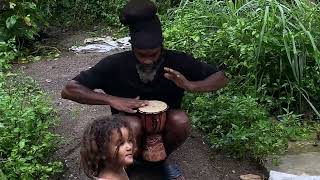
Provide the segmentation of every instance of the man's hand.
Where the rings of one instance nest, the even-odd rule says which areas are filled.
[[[187,91],[191,90],[191,87],[192,83],[188,80],[186,79],[184,75],[183,75],[179,72],[175,70],[165,67],[164,69],[166,73],[164,74],[165,78],[166,78],[172,81],[179,87]]]
[[[114,97],[109,100],[109,105],[115,109],[119,111],[130,113],[136,113],[138,108],[143,107],[148,105],[148,101],[140,100],[139,101],[139,97],[133,99],[129,98],[126,98]]]

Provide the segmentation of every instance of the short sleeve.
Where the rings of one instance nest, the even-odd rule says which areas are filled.
[[[217,67],[216,66],[212,64],[208,64],[199,60],[197,60],[191,56],[190,55],[186,55],[184,59],[182,60],[183,68],[185,72],[183,73],[181,72],[188,80],[193,81],[198,81],[203,80],[209,76],[219,71]]]
[[[82,85],[90,89],[103,89],[106,82],[105,82],[108,76],[109,70],[110,70],[108,61],[105,57],[105,59],[102,59],[101,61],[91,68],[87,70],[83,71],[72,80],[74,80],[78,82]]]

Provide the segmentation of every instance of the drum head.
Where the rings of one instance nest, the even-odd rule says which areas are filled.
[[[138,112],[149,114],[157,113],[162,112],[166,110],[167,110],[168,107],[166,103],[161,101],[154,100],[150,100],[149,102],[148,100],[148,106],[142,107],[138,109],[140,111]]]

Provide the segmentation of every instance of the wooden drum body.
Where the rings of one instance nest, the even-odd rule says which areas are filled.
[[[146,133],[146,137],[143,149],[142,156],[144,160],[154,162],[160,161],[165,159],[167,156],[163,142],[162,137],[162,130],[164,129],[166,121],[166,111],[168,107],[165,102],[157,101],[149,101],[149,105],[145,107],[139,109],[140,118],[142,121],[143,128],[145,133]]]

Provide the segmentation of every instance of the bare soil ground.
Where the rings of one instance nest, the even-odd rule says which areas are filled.
[[[54,154],[53,158],[63,161],[65,165],[65,172],[55,179],[87,179],[79,168],[79,149],[82,132],[87,124],[91,122],[94,118],[105,115],[110,114],[110,110],[108,106],[95,106],[83,105],[70,101],[61,99],[60,94],[62,88],[66,82],[76,76],[79,72],[89,68],[96,64],[101,59],[109,54],[97,54],[93,53],[87,54],[76,54],[67,50],[70,47],[76,43],[81,43],[84,39],[88,37],[88,33],[79,31],[75,32],[58,32],[54,33],[46,40],[48,44],[59,48],[62,52],[60,58],[57,60],[48,59],[25,65],[19,67],[28,75],[37,81],[40,85],[52,98],[55,106],[59,113],[61,121],[54,131],[63,137],[64,141]],[[265,173],[264,169],[258,165],[247,160],[243,161],[236,160],[222,153],[214,153],[203,140],[202,135],[195,130],[192,135],[175,153],[170,156],[169,160],[174,162],[180,165],[185,175],[186,179],[191,180],[213,180],[217,179],[226,180],[239,179],[240,174],[246,174],[250,173],[262,175]],[[133,175],[132,180],[152,180],[162,179],[160,173],[146,169],[143,170],[139,169]]]

